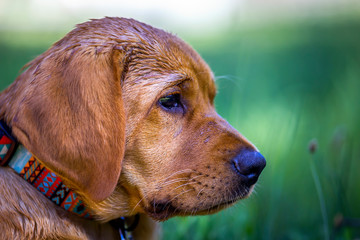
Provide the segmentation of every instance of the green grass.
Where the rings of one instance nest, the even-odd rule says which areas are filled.
[[[344,218],[349,219],[360,218],[360,93],[360,18],[349,18],[310,21],[271,25],[243,30],[236,29],[213,39],[188,39],[210,65],[217,77],[219,93],[216,99],[216,106],[219,113],[258,147],[266,158],[268,164],[259,181],[255,194],[231,208],[214,215],[188,218],[175,218],[163,223],[163,239],[327,239],[326,234],[332,239],[351,239],[360,238],[360,228],[345,226],[335,228],[334,220]],[[0,33],[0,88],[2,89],[14,80],[23,65],[49,47],[51,42],[58,40],[60,34],[44,36],[40,34]],[[310,154],[308,147],[310,140],[317,139],[318,149],[314,154]]]
[[[327,234],[332,239],[352,239],[360,236],[359,228],[347,228],[336,229],[333,224],[335,216],[360,218],[360,182],[359,172],[360,142],[360,64],[360,19],[343,20],[300,22],[232,32],[206,48],[194,45],[208,62],[217,76],[222,76],[218,79],[219,93],[216,99],[217,109],[226,119],[249,139],[255,143],[267,159],[268,165],[260,179],[256,194],[236,207],[212,216],[174,219],[164,223],[164,229],[172,229],[164,232],[164,239],[201,239],[327,239]],[[312,157],[307,148],[309,141],[314,138],[318,140],[319,148]],[[314,176],[320,189],[317,190],[311,171],[313,165]],[[320,201],[318,190],[322,192]]]

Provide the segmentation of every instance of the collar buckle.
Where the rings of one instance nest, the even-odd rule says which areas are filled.
[[[140,216],[138,213],[137,215],[135,215],[134,219],[130,226],[127,226],[127,222],[124,217],[121,217],[117,219],[111,220],[110,223],[114,229],[118,230],[120,239],[123,240],[133,240],[133,237],[131,232],[134,231],[138,224],[139,224]]]

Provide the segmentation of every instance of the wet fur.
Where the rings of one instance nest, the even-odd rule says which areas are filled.
[[[256,149],[253,145],[249,142],[216,113],[213,102],[216,92],[213,74],[208,66],[194,50],[176,36],[131,19],[115,18],[106,18],[82,23],[48,50],[27,65],[25,70],[10,87],[0,94],[0,116],[11,127],[16,138],[45,165],[58,174],[80,195],[96,216],[95,222],[80,219],[52,204],[34,188],[18,177],[10,168],[0,168],[0,233],[3,239],[111,239],[117,235],[107,222],[124,215],[130,218],[136,214],[141,214],[140,223],[134,234],[136,239],[147,239],[156,238],[158,228],[156,223],[178,215],[184,216],[216,212],[249,195],[252,189],[243,188],[228,161],[243,148]],[[173,93],[180,93],[184,106],[180,112],[168,112],[157,103],[160,98]]]

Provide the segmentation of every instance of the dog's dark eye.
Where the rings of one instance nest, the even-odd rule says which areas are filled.
[[[181,101],[180,98],[180,94],[176,93],[178,94],[174,94],[168,95],[159,99],[159,104],[163,107],[168,110],[174,110],[178,108],[182,107]]]

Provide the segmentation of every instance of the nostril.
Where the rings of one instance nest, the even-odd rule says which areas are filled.
[[[247,149],[244,149],[237,155],[232,159],[235,170],[237,173],[246,184],[250,186],[254,184],[255,184],[258,179],[259,176],[266,165],[266,163],[265,159],[259,152]]]

